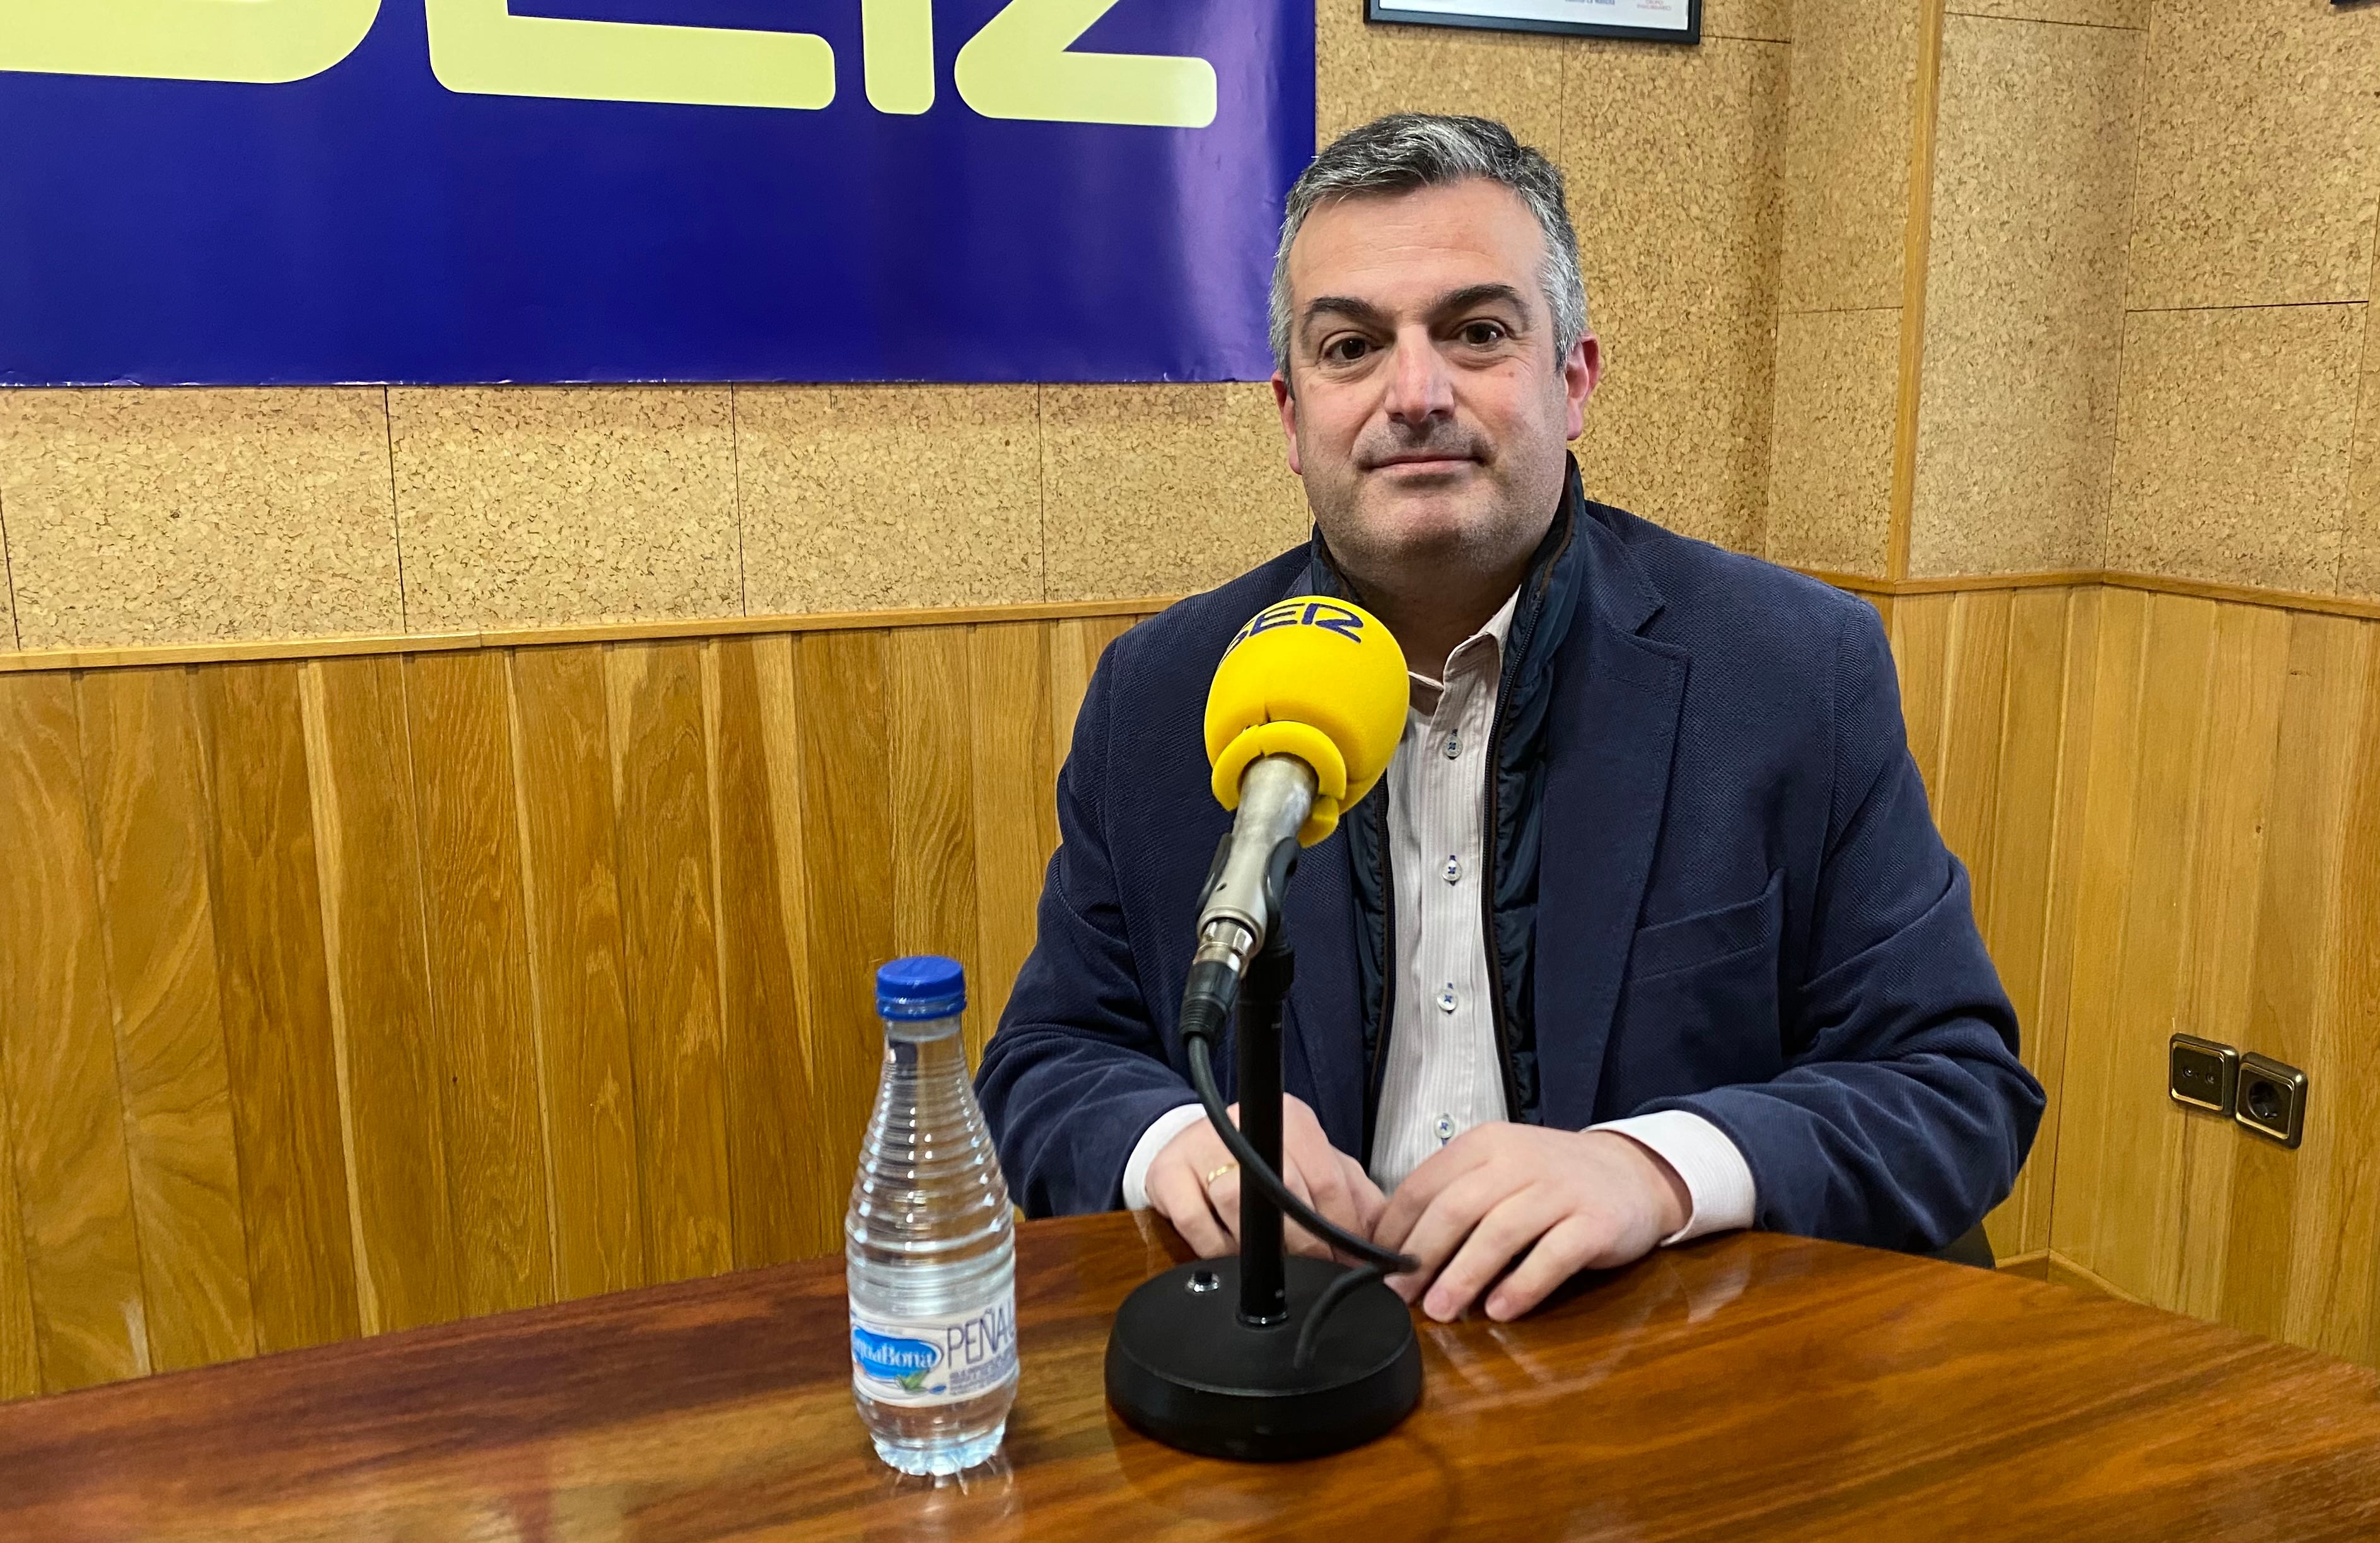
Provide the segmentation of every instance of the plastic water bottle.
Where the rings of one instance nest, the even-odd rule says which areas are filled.
[[[1014,1223],[1009,1192],[969,1080],[959,1017],[965,1002],[963,966],[947,957],[916,956],[886,964],[876,978],[886,1044],[880,1083],[846,1215],[846,1261],[856,1403],[882,1461],[907,1474],[957,1474],[988,1461],[1001,1445],[1016,1385]]]

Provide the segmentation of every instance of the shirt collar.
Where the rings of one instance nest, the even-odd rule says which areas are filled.
[[[1483,626],[1449,654],[1446,668],[1448,677],[1474,670],[1486,672],[1492,679],[1500,668],[1501,652],[1516,613],[1521,589],[1518,586]],[[1411,709],[1427,714],[1435,711],[1445,690],[1445,682],[1410,670]]]

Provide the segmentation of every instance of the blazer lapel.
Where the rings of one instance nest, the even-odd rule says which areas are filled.
[[[1578,1129],[1593,1122],[1604,1056],[1661,828],[1689,666],[1683,650],[1636,635],[1659,609],[1659,601],[1610,530],[1592,516],[1583,522],[1590,540],[1588,584],[1580,618],[1556,664],[1541,831],[1535,990],[1543,1122],[1551,1127]]]

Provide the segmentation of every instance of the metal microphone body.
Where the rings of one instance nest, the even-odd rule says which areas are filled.
[[[1198,924],[1199,943],[1193,964],[1213,961],[1225,964],[1235,978],[1244,973],[1247,960],[1259,951],[1277,919],[1270,909],[1280,897],[1269,893],[1269,873],[1281,842],[1294,840],[1312,811],[1318,785],[1316,770],[1293,755],[1266,755],[1250,766],[1243,781],[1240,804],[1220,869],[1206,898]]]

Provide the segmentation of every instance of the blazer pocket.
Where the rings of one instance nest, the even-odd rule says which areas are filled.
[[[1781,875],[1773,874],[1764,893],[1749,901],[1638,930],[1609,1052],[1628,1064],[1641,1098],[1697,1092],[1714,1087],[1764,1082],[1782,1072],[1785,1062],[1779,1014],[1779,957],[1782,915]]]
[[[1781,930],[1782,872],[1773,872],[1762,893],[1747,901],[1638,929],[1633,945],[1626,978],[1630,985],[1638,985],[1759,949],[1773,951]]]

